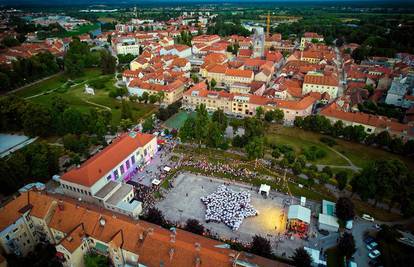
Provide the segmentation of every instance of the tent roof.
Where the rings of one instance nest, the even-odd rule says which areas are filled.
[[[320,224],[330,225],[331,226],[335,227],[339,227],[339,225],[336,217],[329,215],[320,213],[319,216],[319,220],[318,220]]]
[[[271,189],[269,185],[265,184],[261,184],[259,192],[260,190],[260,192],[263,191],[268,193],[270,190]]]
[[[288,214],[288,219],[297,219],[302,221],[308,224],[310,224],[311,214],[311,210],[307,208],[300,205],[292,205],[289,207]]]

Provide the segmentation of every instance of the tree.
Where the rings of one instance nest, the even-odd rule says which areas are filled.
[[[29,104],[22,118],[23,122],[23,128],[26,135],[33,136],[46,136],[51,133],[48,131],[50,125],[51,119],[49,110],[44,107],[40,105]]]
[[[211,90],[212,89],[214,89],[217,84],[216,80],[213,78],[210,83]]]
[[[146,104],[149,98],[149,96],[148,92],[144,92],[141,97],[142,97],[142,99]]]
[[[329,177],[329,178],[333,176],[333,172],[331,168],[332,167],[326,166],[322,169],[322,172],[328,175]]]
[[[72,133],[79,134],[85,131],[86,130],[86,126],[84,122],[84,116],[80,111],[72,107],[67,109],[63,112],[62,118],[63,124],[65,128],[65,132],[68,133]]]
[[[337,186],[340,191],[342,191],[346,186],[348,182],[348,173],[346,171],[342,170],[343,171],[339,171],[335,176],[335,178],[337,182]]]
[[[291,258],[293,261],[295,266],[298,267],[311,267],[312,261],[312,259],[308,252],[302,247],[296,249],[292,257]]]
[[[109,258],[105,257],[105,256],[94,253],[86,253],[84,257],[84,262],[86,267],[103,267],[110,266],[110,262]]]
[[[220,146],[224,141],[223,135],[219,125],[217,122],[210,122],[208,125],[207,132],[208,130],[208,134],[206,137],[206,145],[210,147],[216,148]]]
[[[205,104],[200,104],[196,109],[195,125],[194,132],[195,139],[201,144],[204,141],[208,134],[207,130],[209,119]]]
[[[351,233],[345,232],[339,241],[337,247],[340,254],[348,259],[352,257],[356,250],[355,243],[353,236]]]
[[[274,109],[276,110],[271,110],[266,112],[264,117],[267,122],[272,122],[274,121],[278,123],[282,122],[284,117],[284,112],[279,109]]]
[[[293,173],[297,175],[301,173],[302,171],[302,167],[300,163],[299,162],[295,162],[292,167]]]
[[[179,135],[180,139],[184,142],[195,139],[195,134],[194,130],[196,123],[196,122],[195,118],[191,117],[189,117],[184,123],[183,127],[181,127],[179,131]]]
[[[204,227],[198,220],[194,219],[189,219],[186,221],[186,225],[184,229],[188,231],[196,234],[201,235],[204,233]]]
[[[259,106],[259,107],[256,108],[256,115],[255,113],[256,118],[260,119],[262,118],[264,114],[264,110],[263,108]]]
[[[105,50],[101,52],[101,64],[102,74],[106,75],[107,74],[114,74],[116,69],[116,58],[111,55],[107,50]]]
[[[263,138],[257,137],[256,137],[251,140],[248,143],[245,147],[245,149],[249,159],[254,159],[256,160],[263,157],[264,155],[264,142]]]
[[[122,100],[121,105],[121,119],[133,119],[132,112],[131,108],[128,102],[124,100]]]
[[[153,130],[154,128],[154,121],[152,117],[153,116],[150,116],[146,118],[142,126],[143,130],[143,132],[149,132]]]
[[[155,94],[151,94],[149,97],[149,101],[151,104],[155,104],[159,99],[157,95]]]
[[[341,197],[337,200],[336,205],[336,215],[338,218],[339,219],[345,222],[349,220],[352,220],[355,216],[354,205],[350,198],[345,197]]]
[[[145,217],[145,221],[146,219],[147,221],[161,226],[165,224],[166,222],[165,218],[163,214],[159,209],[152,207],[150,208],[149,208]]]
[[[224,110],[218,109],[213,113],[212,117],[212,121],[217,123],[219,125],[220,129],[220,130],[224,132],[227,126],[228,121],[226,116],[223,111]]]
[[[251,244],[251,248],[250,251],[254,254],[265,257],[268,257],[272,255],[270,241],[267,239],[263,237],[256,235],[255,235]]]
[[[133,121],[132,123],[131,119],[121,119],[120,124],[119,122],[119,127],[124,131],[126,131],[133,126]]]

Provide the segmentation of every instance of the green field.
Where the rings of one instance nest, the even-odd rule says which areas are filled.
[[[97,23],[95,24],[86,24],[79,27],[73,31],[68,31],[63,34],[60,36],[58,37],[70,37],[84,34],[97,29],[101,26]]]
[[[118,125],[121,118],[121,102],[108,96],[109,91],[115,88],[114,84],[115,80],[112,75],[101,75],[101,71],[98,69],[87,69],[85,74],[76,79],[74,85],[66,89],[63,89],[68,78],[65,74],[61,74],[26,88],[16,93],[16,95],[23,97],[32,97],[27,100],[44,105],[48,105],[51,103],[51,99],[56,96],[61,96],[68,102],[70,106],[75,107],[80,110],[86,112],[91,108],[98,108],[103,109],[106,107],[112,110],[112,125]],[[153,105],[131,102],[132,113],[136,121],[152,113],[157,109]],[[104,87],[101,89],[95,89],[95,95],[89,95],[84,93],[85,84],[90,83],[97,80],[104,81]],[[59,89],[52,92],[48,92],[54,89]],[[43,95],[36,96],[36,95],[44,93]]]
[[[279,144],[287,144],[293,147],[296,153],[300,154],[303,150],[312,146],[318,146],[326,152],[326,156],[317,160],[311,162],[317,164],[345,166],[349,165],[347,161],[336,153],[328,148],[326,144],[320,142],[319,139],[311,138],[308,137],[305,132],[297,132],[295,128],[293,132],[291,128],[279,128],[278,129],[272,128],[268,135],[266,135],[267,139],[272,143]]]
[[[189,113],[185,111],[180,111],[179,113],[175,114],[170,118],[166,121],[165,121],[164,125],[168,128],[173,129],[180,129],[184,124],[188,117],[193,116],[195,116],[195,113]]]
[[[327,156],[319,160],[313,162],[317,164],[337,165],[347,166],[348,164],[342,157],[330,150],[326,144],[320,142],[321,134],[307,131],[296,128],[290,128],[278,126],[272,126],[267,136],[271,142],[285,143],[291,145],[296,151],[300,152],[305,147],[312,145],[316,145],[328,151]],[[378,159],[399,159],[406,163],[409,168],[414,169],[414,161],[410,158],[403,157],[380,149],[340,139],[334,139],[338,143],[332,148],[344,155],[349,159],[357,166],[362,168],[366,166],[370,161]]]

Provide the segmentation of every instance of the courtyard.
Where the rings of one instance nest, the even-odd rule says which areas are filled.
[[[269,197],[266,198],[258,193],[258,187],[231,182],[231,183],[220,179],[188,173],[181,173],[173,180],[173,187],[156,206],[161,210],[167,219],[184,224],[187,219],[196,219],[201,222],[209,232],[219,238],[236,240],[243,243],[249,243],[254,235],[259,235],[270,240],[273,248],[277,254],[291,255],[295,248],[308,244],[309,241],[286,235],[286,220],[288,205],[285,204],[289,202],[296,204],[300,201],[293,197],[271,191]],[[208,195],[216,191],[219,186],[225,184],[231,189],[235,191],[248,191],[251,195],[251,200],[250,204],[258,211],[258,216],[249,217],[244,219],[239,229],[234,231],[223,223],[209,222],[205,223],[205,213],[206,209],[205,205],[201,202],[200,198]],[[316,204],[309,202],[308,204],[314,210]],[[310,232],[315,231],[315,227],[312,223]],[[283,242],[283,247],[278,245]]]

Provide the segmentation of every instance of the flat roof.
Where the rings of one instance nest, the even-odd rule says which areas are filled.
[[[19,149],[20,149],[36,140],[37,138],[30,139],[29,137],[22,135],[4,134],[0,134],[0,158],[8,155]]]
[[[126,195],[130,193],[131,190],[133,190],[133,186],[128,184],[122,184],[120,188],[118,188],[118,190],[112,194],[112,196],[105,202],[107,203],[114,206],[118,206],[117,205]]]
[[[310,224],[311,218],[311,210],[307,208],[300,205],[292,205],[289,207],[288,214],[288,219],[297,219],[308,224]]]
[[[114,181],[109,181],[106,185],[99,190],[95,195],[95,197],[103,199],[115,188],[120,184]]]
[[[325,200],[322,200],[322,213],[325,214],[333,216],[335,215],[335,210],[336,204],[333,202]]]
[[[323,224],[338,228],[339,228],[338,219],[336,217],[326,214],[324,214],[320,213],[318,222],[321,224]]]

